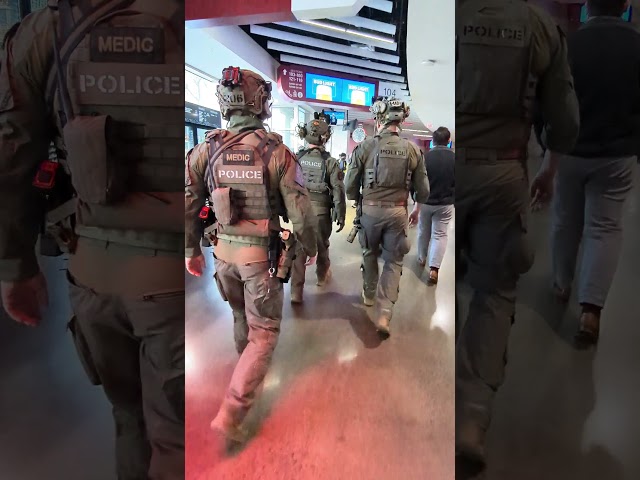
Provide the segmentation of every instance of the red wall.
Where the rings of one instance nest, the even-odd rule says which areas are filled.
[[[268,23],[295,20],[291,10],[291,0],[187,0],[185,7],[185,18],[188,28],[227,25],[242,25]]]

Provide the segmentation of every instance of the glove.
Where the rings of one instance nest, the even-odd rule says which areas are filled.
[[[17,281],[1,281],[0,285],[2,304],[7,314],[15,321],[32,327],[38,326],[42,318],[42,310],[48,306],[48,293],[46,281],[42,273],[39,273],[29,279]]]
[[[337,221],[338,229],[335,231],[338,233],[343,230],[343,229],[345,225],[345,219],[343,218],[338,220]]]
[[[200,254],[200,255],[195,257],[185,258],[185,265],[188,272],[192,275],[197,277],[201,277],[206,267],[206,263],[204,255]]]

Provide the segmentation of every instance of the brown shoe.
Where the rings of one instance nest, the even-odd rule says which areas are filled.
[[[438,283],[438,278],[439,270],[432,267],[431,268],[429,274],[429,282],[430,284],[435,285]]]
[[[580,319],[580,324],[579,329],[575,336],[575,341],[579,347],[588,347],[597,343],[599,336],[599,327],[600,319],[599,315],[593,312],[582,312]]]

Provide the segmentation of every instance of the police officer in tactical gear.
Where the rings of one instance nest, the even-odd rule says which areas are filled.
[[[545,122],[546,144],[551,152],[567,152],[572,148],[579,130],[578,107],[568,64],[565,38],[550,17],[538,8],[523,1],[503,0],[460,0],[457,12],[456,124],[457,134],[456,169],[457,265],[464,251],[469,285],[474,289],[468,316],[457,341],[456,364],[456,450],[460,459],[482,468],[485,460],[484,444],[494,397],[504,378],[508,339],[515,312],[517,280],[533,265],[533,253],[527,241],[529,196],[527,168],[527,147],[532,127],[534,102],[538,100]],[[538,195],[546,196],[550,193],[554,170],[553,153],[550,162],[544,165],[531,189]]]
[[[210,427],[230,441],[242,442],[245,438],[241,425],[255,399],[256,393],[266,374],[278,339],[283,307],[283,287],[278,272],[279,260],[278,256],[282,233],[280,217],[288,218],[293,226],[293,233],[305,257],[315,257],[317,249],[308,194],[301,169],[293,153],[283,144],[281,136],[266,131],[262,122],[270,117],[271,84],[252,71],[230,67],[224,70],[217,92],[222,115],[229,123],[227,128],[208,132],[204,143],[197,145],[188,157],[185,193],[186,253],[186,268],[192,275],[201,276],[205,262],[199,243],[202,233],[201,212],[210,204],[214,221],[206,233],[214,247],[215,278],[221,297],[230,304],[233,313],[235,345],[240,357],[221,407]]]
[[[100,2],[96,0],[58,0],[26,17],[4,47],[0,77],[0,274],[3,305],[12,318],[34,326],[42,320],[37,301],[46,299],[46,283],[39,269],[34,247],[40,232],[45,230],[41,245],[55,237],[61,250],[69,254],[69,289],[74,316],[69,325],[83,366],[93,384],[101,385],[112,406],[116,432],[117,478],[122,479],[176,479],[184,477],[184,272],[183,268],[184,233],[181,171],[184,89],[183,2],[168,0],[153,2]],[[74,194],[52,206],[49,200],[62,194],[69,174]],[[115,41],[125,37],[145,49],[114,50]],[[58,153],[47,160],[52,141]],[[42,254],[54,251],[49,243]]]
[[[298,154],[298,160],[302,168],[306,187],[309,192],[312,209],[318,254],[317,259],[316,273],[318,286],[323,286],[330,277],[329,238],[331,234],[333,220],[338,224],[337,233],[344,229],[345,221],[346,204],[343,180],[345,176],[340,169],[337,162],[324,147],[331,135],[331,129],[325,116],[316,113],[313,119],[305,126],[299,126],[298,131],[299,136],[307,142],[308,147]],[[294,260],[291,281],[291,303],[302,303],[305,275],[305,255],[301,254]]]
[[[359,216],[354,223],[361,225],[358,236],[363,252],[362,270],[364,279],[362,295],[365,305],[374,306],[377,297],[378,310],[376,324],[378,331],[384,335],[389,335],[393,309],[398,297],[404,256],[411,250],[407,236],[408,218],[407,204],[410,191],[414,191],[417,203],[427,203],[430,191],[423,155],[418,147],[406,139],[399,137],[400,125],[409,115],[409,108],[400,100],[393,98],[377,98],[370,109],[376,121],[376,135],[365,140],[352,153],[345,182],[348,199],[358,201],[361,207],[358,211]],[[378,274],[378,258],[381,253],[385,263],[382,274]]]

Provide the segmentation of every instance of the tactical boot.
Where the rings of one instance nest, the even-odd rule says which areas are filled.
[[[239,426],[241,425],[235,423],[232,418],[221,411],[211,423],[210,428],[216,433],[224,437],[228,441],[239,443],[245,443],[248,437],[247,433]]]
[[[300,290],[292,290],[291,293],[291,303],[294,304],[301,304],[303,301],[303,293],[302,289]]]
[[[376,324],[376,328],[378,332],[382,335],[387,337],[390,336],[390,322],[391,320],[388,314],[381,314],[378,318]]]
[[[324,286],[330,279],[332,275],[332,273],[330,269],[328,269],[324,275],[324,276],[317,275],[317,286]]]
[[[371,298],[367,297],[364,290],[362,292],[362,296],[364,304],[367,306],[373,306],[375,303],[375,298]]]
[[[462,425],[458,425],[455,440],[456,455],[461,457],[466,461],[475,464],[484,466],[486,461],[485,458],[485,442],[486,430],[477,423],[472,421],[462,422]]]

